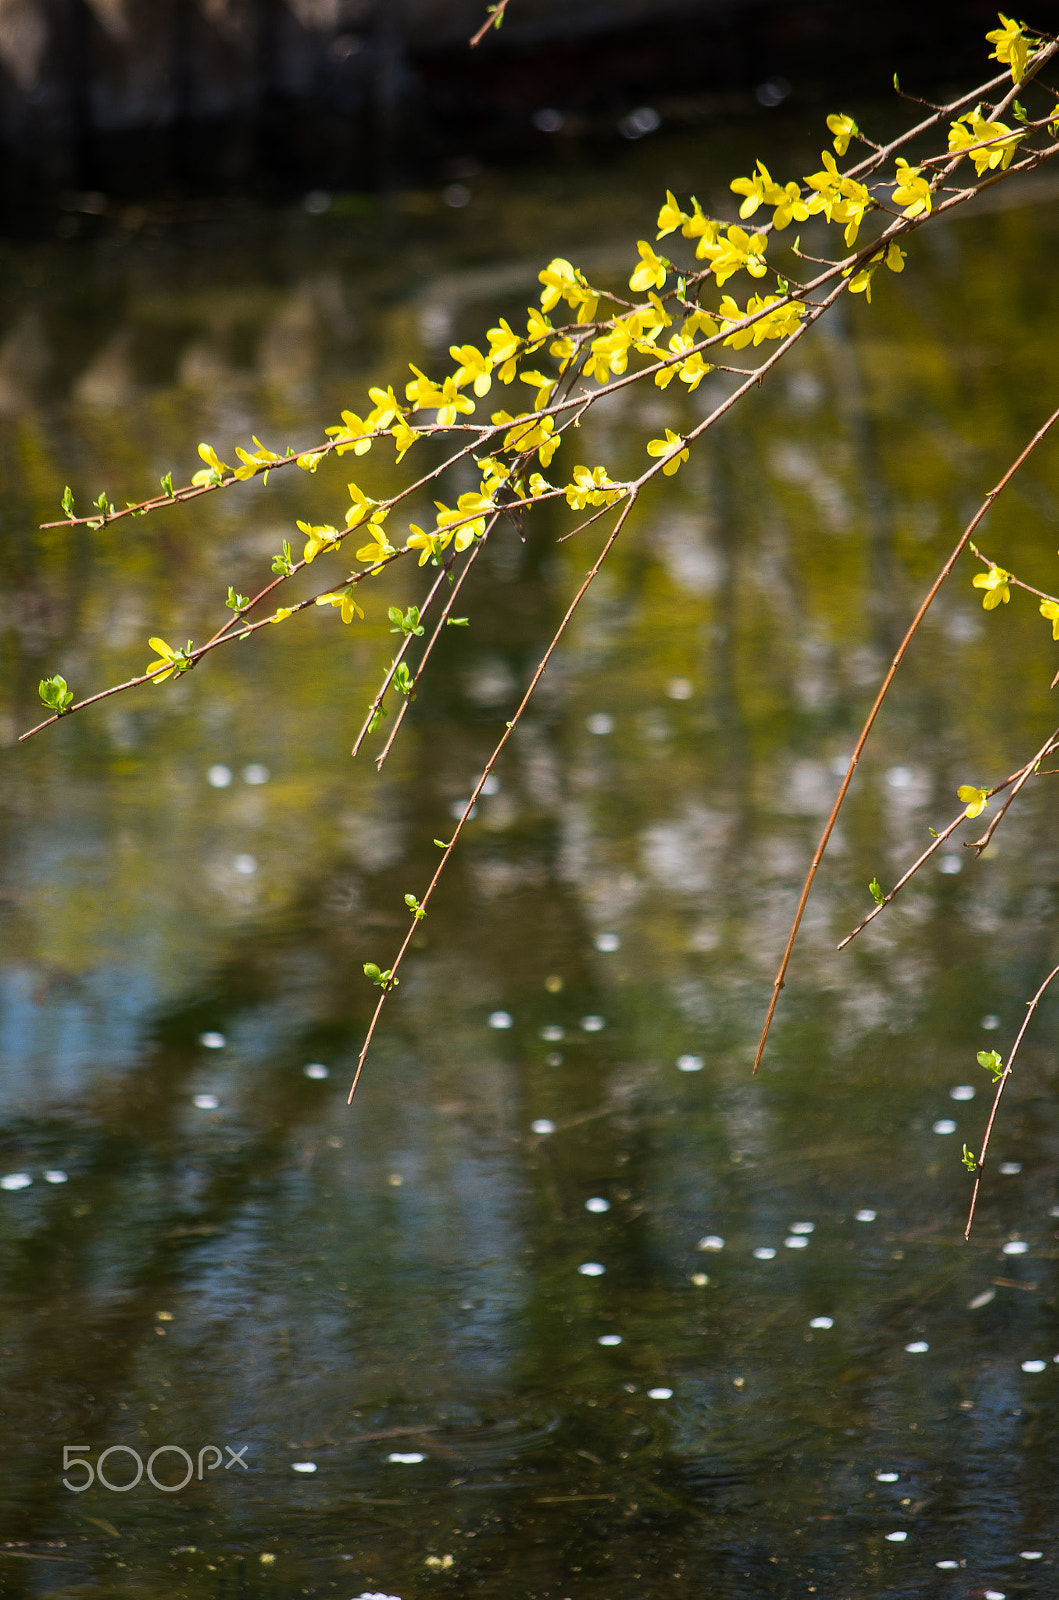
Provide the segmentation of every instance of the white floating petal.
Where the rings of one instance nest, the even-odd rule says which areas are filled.
[[[490,1014],[488,1018],[488,1027],[498,1030],[506,1030],[511,1028],[513,1024],[513,1019],[510,1013],[501,1010],[497,1010]]]
[[[585,1203],[585,1209],[594,1214],[602,1214],[608,1212],[611,1208],[610,1203],[605,1197],[590,1197]]]
[[[216,788],[227,788],[232,782],[232,773],[228,766],[219,763],[210,766],[207,771],[206,776],[209,785]]]
[[[973,1310],[979,1309],[990,1303],[996,1296],[996,1290],[992,1287],[981,1292],[973,1298],[968,1304],[968,1309]]]
[[[585,726],[590,733],[599,736],[609,735],[614,729],[614,720],[612,716],[606,713],[595,713],[586,718]]]
[[[899,1530],[885,1535],[886,1540],[890,1542],[904,1542],[908,1536],[906,1530]]]
[[[201,1093],[193,1096],[193,1103],[196,1108],[202,1110],[215,1110],[219,1108],[220,1103],[217,1096],[209,1093]]]
[[[684,1054],[677,1058],[676,1066],[679,1071],[687,1073],[693,1073],[701,1071],[704,1065],[704,1059],[700,1056],[692,1054]]]
[[[425,1454],[418,1452],[392,1452],[387,1457],[388,1462],[394,1464],[420,1464],[426,1459]]]
[[[876,1481],[888,1483],[899,1481],[899,1473],[891,1471],[876,1471],[875,1475]]]
[[[756,1247],[752,1253],[755,1258],[761,1260],[771,1260],[776,1256],[777,1252],[775,1248],[771,1247]]]
[[[957,1570],[959,1565],[958,1561],[951,1559],[944,1559],[936,1562],[936,1567],[943,1570]]]
[[[0,1178],[0,1189],[8,1191],[19,1191],[32,1185],[32,1177],[26,1173],[13,1173]]]
[[[540,1029],[540,1037],[547,1042],[560,1042],[565,1038],[566,1032],[564,1027],[557,1025],[548,1025]]]
[[[998,1165],[998,1170],[1000,1174],[1008,1176],[1017,1175],[1022,1171],[1022,1162],[1003,1162]]]
[[[908,1344],[904,1347],[906,1352],[918,1354],[928,1352],[930,1347],[928,1342],[919,1339]]]
[[[784,1239],[785,1247],[791,1249],[802,1249],[807,1248],[809,1241],[804,1235],[792,1235]]]
[[[704,1251],[718,1251],[724,1248],[725,1242],[723,1237],[715,1235],[707,1235],[698,1242],[696,1249]]]
[[[1029,1249],[1029,1245],[1026,1241],[1018,1240],[1010,1240],[1003,1245],[1002,1249],[1002,1253],[1007,1256],[1016,1256],[1028,1253]]]
[[[980,1025],[985,1031],[994,1031],[1000,1027],[1000,1017],[994,1014],[988,1014],[982,1017]]]
[[[302,1070],[304,1075],[308,1078],[314,1080],[322,1080],[329,1077],[329,1069],[324,1063],[313,1062],[305,1065]]]
[[[647,1391],[648,1397],[655,1400],[666,1400],[672,1398],[674,1392],[671,1388],[659,1387]]]
[[[203,1047],[209,1049],[220,1049],[225,1047],[226,1043],[226,1038],[224,1034],[214,1031],[203,1032],[199,1037],[199,1044]]]
[[[267,766],[259,763],[251,763],[244,768],[242,773],[243,781],[250,786],[258,786],[268,783],[270,776],[270,772]]]
[[[1046,1361],[1038,1359],[1032,1359],[1021,1362],[1021,1371],[1028,1373],[1039,1373],[1046,1370],[1048,1364]]]
[[[594,941],[596,949],[603,953],[614,953],[620,949],[621,941],[617,934],[605,932],[597,935]]]
[[[827,1316],[818,1316],[810,1320],[809,1326],[814,1329],[831,1329],[834,1325],[834,1319]]]
[[[579,1265],[578,1270],[579,1274],[589,1277],[597,1277],[603,1275],[606,1270],[605,1266],[597,1262],[587,1262]]]
[[[855,1213],[855,1220],[862,1222],[871,1222],[876,1220],[877,1213],[874,1209],[866,1208],[862,1208]]]
[[[613,1347],[621,1345],[622,1341],[622,1336],[615,1334],[607,1334],[598,1337],[597,1342],[600,1346]]]
[[[309,1461],[302,1462],[293,1462],[291,1465],[293,1471],[303,1474],[314,1474],[317,1470],[317,1463]]]
[[[582,1018],[580,1022],[580,1026],[583,1031],[588,1033],[592,1033],[600,1031],[605,1027],[605,1019],[597,1015],[590,1015]]]
[[[973,1085],[956,1085],[950,1091],[950,1098],[958,1102],[970,1101],[975,1098],[976,1091]]]
[[[983,1600],[1006,1600],[1006,1592],[989,1589],[984,1591]]]
[[[543,1135],[547,1135],[555,1132],[556,1125],[552,1120],[545,1118],[537,1118],[531,1124],[531,1130],[534,1134]]]
[[[933,1123],[932,1130],[935,1134],[942,1135],[950,1135],[956,1131],[957,1125],[955,1121],[951,1119],[940,1119]]]
[[[792,1234],[803,1234],[807,1235],[815,1232],[815,1223],[810,1221],[793,1222],[789,1226],[789,1232]]]
[[[258,860],[250,853],[239,853],[233,859],[233,869],[237,874],[249,876],[255,874],[258,868]]]
[[[691,699],[694,694],[694,686],[690,680],[678,677],[668,681],[665,690],[667,697],[674,700],[683,701]]]
[[[68,1182],[68,1175],[64,1170],[58,1169],[49,1169],[44,1172],[45,1181],[56,1186]]]
[[[1035,1561],[1043,1558],[1043,1551],[1024,1550],[1019,1552],[1020,1558],[1029,1561]]]

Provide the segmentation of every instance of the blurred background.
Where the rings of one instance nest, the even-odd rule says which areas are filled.
[[[1008,1046],[1054,954],[1059,865],[1050,778],[1041,778],[977,864],[956,843],[841,957],[835,943],[956,812],[956,786],[1002,778],[1054,725],[1055,642],[1027,596],[985,615],[968,560],[936,603],[869,748],[811,906],[762,1075],[749,1076],[754,1044],[798,888],[867,704],[921,594],[977,503],[1056,402],[1059,227],[1048,173],[917,234],[904,273],[838,311],[640,507],[554,662],[420,932],[352,1111],[345,1094],[374,999],[362,962],[386,965],[457,813],[597,546],[553,507],[489,540],[466,592],[471,628],[450,630],[384,772],[347,752],[394,647],[386,607],[421,601],[430,570],[395,570],[371,588],[363,624],[316,607],[172,682],[115,698],[21,746],[43,676],[60,671],[80,696],[144,669],[150,636],[202,640],[220,623],[228,584],[252,594],[298,520],[341,521],[349,476],[382,495],[400,478],[388,446],[101,529],[51,529],[63,492],[133,501],[198,468],[197,443],[307,445],[373,385],[449,370],[448,346],[523,315],[555,253],[619,290],[668,188],[731,216],[728,181],[759,157],[783,180],[817,167],[828,110],[850,110],[873,137],[901,125],[891,74],[928,95],[986,77],[988,8],[522,3],[472,58],[477,6],[5,4],[0,9],[7,189],[0,286],[0,1592],[17,1600],[482,1595],[486,1600],[1055,1595],[1058,996],[1040,1008],[1001,1114],[991,1174],[970,1246],[960,1145],[980,1140],[991,1084],[975,1053]],[[692,425],[728,391],[719,372],[694,393],[633,389],[594,409],[554,464],[639,469],[647,436]],[[1059,584],[1059,444],[1037,453],[981,528],[981,548],[1045,590]],[[157,1448],[247,1450],[171,1494],[135,1473]],[[342,577],[345,558],[320,556],[302,593]],[[153,1471],[171,1487],[184,1470],[171,1453]]]

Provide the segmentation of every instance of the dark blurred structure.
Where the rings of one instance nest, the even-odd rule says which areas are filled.
[[[996,20],[992,0],[897,0],[875,7],[823,0],[512,0],[505,26],[472,52],[467,39],[487,14],[485,0],[0,0],[0,135],[4,148],[5,214],[16,218],[63,193],[140,198],[190,190],[254,189],[276,195],[310,189],[367,189],[412,177],[434,179],[461,155],[512,160],[541,153],[557,134],[585,139],[640,136],[658,127],[815,100],[840,83],[846,95],[888,90],[895,67],[908,82],[928,87],[982,75],[984,30]],[[1057,0],[1046,0],[1031,20],[1041,28],[1059,24]]]

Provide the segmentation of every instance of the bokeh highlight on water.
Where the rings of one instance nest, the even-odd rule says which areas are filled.
[[[70,481],[82,506],[104,488],[120,504],[191,470],[197,440],[304,444],[344,406],[523,308],[550,253],[615,279],[667,185],[720,208],[726,179],[761,153],[775,172],[814,157],[816,133],[776,125],[776,149],[750,148],[744,127],[628,151],[611,170],[475,180],[458,209],[427,192],[303,213],[141,214],[83,244],[10,247],[2,259],[4,952],[0,1030],[3,1477],[0,1574],[10,1596],[279,1594],[530,1597],[1048,1594],[1056,1548],[1052,1447],[1056,1411],[1054,1002],[1042,1006],[1005,1105],[975,1236],[961,1242],[969,1186],[958,1151],[979,1139],[989,1094],[975,1051],[1007,1046],[1051,956],[1059,864],[1043,778],[976,866],[958,844],[841,958],[833,945],[955,810],[957,784],[997,781],[1044,738],[1055,646],[1025,596],[984,617],[965,566],[938,602],[882,719],[814,898],[762,1076],[748,1075],[763,1006],[806,861],[879,674],[959,526],[1048,411],[1056,358],[1055,217],[1023,196],[917,237],[905,274],[837,317],[644,503],[587,601],[422,930],[352,1111],[344,1097],[374,996],[360,965],[387,961],[459,808],[593,550],[553,512],[499,533],[479,562],[466,629],[452,631],[382,777],[347,752],[392,647],[386,605],[419,599],[425,573],[386,577],[354,628],[317,609],[175,682],[116,699],[22,747],[41,675],[60,670],[81,694],[145,667],[148,635],[201,639],[218,624],[228,582],[248,593],[298,518],[338,520],[348,475],[372,489],[397,482],[383,450],[96,533],[36,532]],[[1053,590],[1059,473],[1046,446],[983,527],[983,550]],[[179,1491],[63,1488],[63,1447],[154,1449],[248,1448]],[[592,413],[564,458],[635,467],[650,433],[702,414],[723,379],[690,396],[639,390]],[[120,1486],[136,1472],[127,1450],[103,1469]]]

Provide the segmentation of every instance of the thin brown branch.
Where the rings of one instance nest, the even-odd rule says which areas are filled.
[[[509,0],[498,0],[497,4],[489,6],[489,14],[487,19],[471,38],[469,43],[472,48],[476,47],[487,35],[491,31],[499,28],[502,24]]]
[[[754,1060],[754,1073],[758,1070],[811,890],[862,752],[894,678],[930,606],[975,530],[1002,491],[1059,418],[1058,408],[1051,415],[985,498],[961,536],[920,605],[895,655],[864,723],[838,794],[811,861],[776,977]]]
[[[1012,1071],[1014,1060],[1031,1019],[1045,991],[1059,973],[1059,964],[1048,975],[1032,999],[1027,1005],[1027,1012],[1001,1075],[998,1081],[980,1152],[977,1158],[975,1181],[965,1231],[965,1240],[970,1237],[982,1180],[982,1173],[1001,1097]]]
[[[636,501],[638,492],[634,489],[592,566],[575,594],[539,663],[516,711],[484,767],[420,903],[424,908],[431,898],[453,851],[488,778],[524,713],[552,657],[572,618],[615,543]],[[353,1099],[375,1031],[391,987],[383,990],[376,1005],[359,1058],[347,1100],[347,1105]],[[414,916],[390,972],[395,976],[403,960],[419,922]]]
[[[1007,811],[1033,772],[1034,768],[1049,754],[1059,736],[1059,727],[1049,737],[1019,775],[1006,801],[993,818],[981,838],[968,843],[966,847],[974,850],[980,855],[988,845]]]
[[[453,586],[432,634],[416,667],[411,692],[404,700],[395,720],[384,748],[376,758],[376,769],[381,770],[418,688],[423,673],[435,646],[446,625],[456,599],[464,582],[498,519],[499,513],[490,522],[482,536],[476,543]]]
[[[397,669],[411,645],[413,635],[409,632],[404,638],[369,709],[352,748],[351,755],[356,757],[380,707]],[[452,557],[440,569],[420,609],[420,617],[426,612],[451,568]]]

